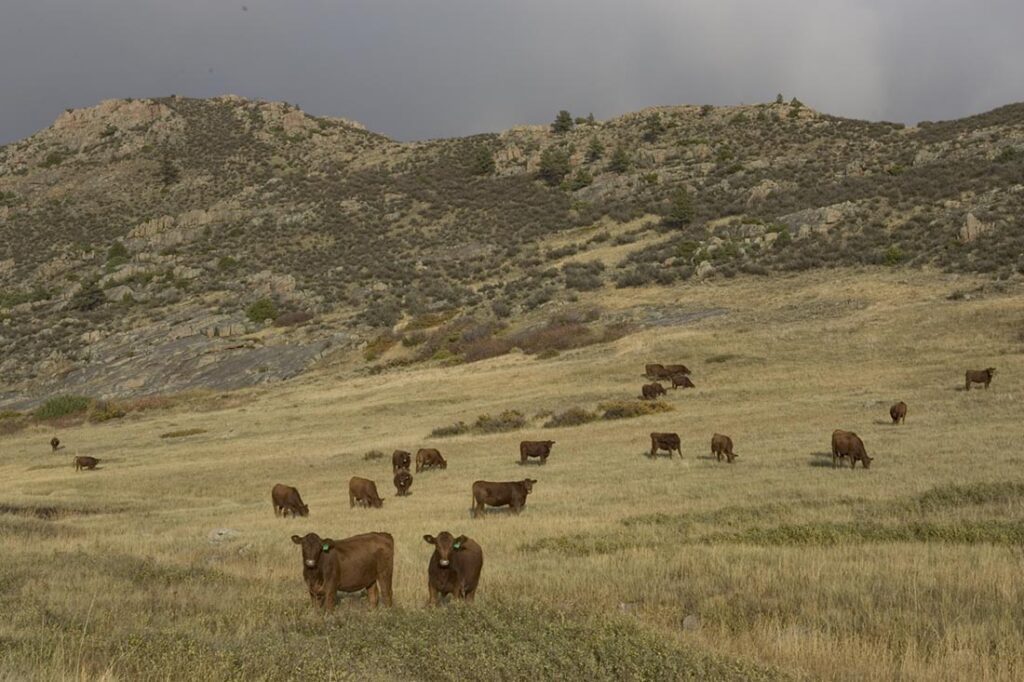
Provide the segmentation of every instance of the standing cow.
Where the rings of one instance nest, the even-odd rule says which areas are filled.
[[[375,482],[371,480],[357,476],[353,476],[350,480],[349,487],[350,508],[355,506],[357,503],[361,506],[366,506],[376,508],[382,508],[383,501],[378,494]]]
[[[551,440],[545,441],[521,441],[520,448],[521,464],[526,464],[528,457],[536,457],[541,459],[541,465],[545,464],[551,452],[551,449],[555,441]]]
[[[677,373],[672,375],[671,380],[673,390],[680,387],[685,388],[695,388],[695,386],[687,374]]]
[[[464,535],[456,537],[445,530],[436,536],[424,535],[424,541],[433,546],[434,550],[428,564],[428,588],[430,603],[435,606],[439,606],[443,597],[453,593],[456,599],[473,602],[483,563],[482,549],[478,543]]]
[[[651,363],[645,365],[644,377],[645,376],[650,379],[660,379],[668,376],[665,366],[657,363]]]
[[[276,484],[272,489],[272,503],[275,515],[286,516],[290,513],[293,517],[298,516],[305,517],[309,515],[309,509],[308,505],[304,504],[298,490],[294,487],[282,484]]]
[[[856,461],[861,461],[864,469],[868,469],[873,458],[867,455],[863,442],[854,432],[841,430],[835,430],[832,435],[832,452],[833,464],[835,468],[844,456],[850,459],[851,470],[855,468]]]
[[[711,453],[716,456],[717,460],[721,462],[724,456],[727,462],[731,464],[737,456],[733,451],[733,443],[730,437],[722,434],[714,433],[711,442]]]
[[[416,458],[416,472],[418,473],[426,469],[439,468],[443,470],[447,468],[447,463],[439,451],[433,448],[421,448],[417,451]]]
[[[655,432],[650,434],[651,440],[651,447],[650,456],[654,457],[659,451],[664,450],[668,451],[670,460],[672,457],[673,451],[678,452],[682,460],[681,445],[681,440],[678,434],[674,433],[659,433]]]
[[[532,492],[533,485],[538,481],[532,479],[526,479],[516,482],[505,482],[475,481],[472,486],[473,501],[474,505],[472,514],[475,519],[484,513],[485,505],[494,507],[509,506],[513,514],[519,514],[525,505],[527,496]]]
[[[983,370],[967,370],[965,374],[965,391],[971,390],[972,383],[979,383],[984,384],[985,389],[988,389],[993,377],[996,372],[995,368],[991,367]]]
[[[907,412],[907,404],[903,400],[891,406],[889,413],[893,424],[897,424],[903,422],[905,423],[905,419]]]
[[[100,460],[96,458],[88,456],[76,456],[74,462],[75,471],[84,470],[94,470]]]
[[[405,469],[407,470],[411,468],[411,461],[412,456],[410,452],[396,449],[393,453],[392,458],[393,470],[393,474],[397,474],[400,469]]]
[[[322,538],[313,532],[303,536],[294,535],[290,537],[294,544],[302,545],[303,575],[313,605],[329,610],[334,608],[338,591],[355,592],[366,589],[371,607],[376,607],[381,600],[385,606],[392,606],[392,583],[394,556],[394,542],[391,534],[380,532],[371,532],[340,540]]]
[[[647,400],[657,399],[660,396],[666,395],[666,390],[661,384],[657,382],[643,385],[641,398]]]
[[[395,474],[393,482],[396,488],[396,496],[405,496],[409,495],[409,488],[412,486],[413,478],[408,469],[401,469]]]
[[[688,375],[692,372],[685,365],[679,364],[671,364],[665,366],[665,371],[667,375],[671,376],[677,374],[683,374]]]
[[[50,442],[51,447],[53,452],[57,452],[60,448],[60,441],[58,437],[53,437]]]

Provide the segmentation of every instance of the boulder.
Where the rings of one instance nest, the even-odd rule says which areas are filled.
[[[992,229],[992,225],[981,221],[972,213],[968,213],[962,226],[959,233],[959,238],[962,243],[967,243],[971,242]]]

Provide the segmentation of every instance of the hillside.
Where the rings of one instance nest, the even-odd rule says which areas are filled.
[[[24,409],[55,393],[71,392],[106,398],[204,388],[227,389],[293,377],[316,363],[335,363],[357,373],[416,361],[461,362],[524,347],[523,333],[555,322],[564,337],[585,329],[597,340],[617,337],[625,326],[650,324],[648,310],[625,311],[618,319],[556,320],[583,292],[851,265],[934,268],[1001,279],[1017,276],[1024,262],[1024,104],[960,120],[909,127],[829,117],[797,102],[731,107],[658,107],[600,122],[582,118],[561,134],[540,126],[466,138],[400,144],[343,119],[315,118],[290,105],[226,97],[208,100],[180,98],[113,101],[63,114],[49,129],[0,149],[0,406]]]

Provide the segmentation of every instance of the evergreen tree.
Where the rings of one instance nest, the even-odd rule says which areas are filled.
[[[588,162],[593,162],[599,160],[604,154],[605,148],[595,134],[589,142],[585,157]]]
[[[164,153],[161,158],[159,170],[159,175],[161,183],[166,187],[177,183],[180,178],[180,173],[178,169],[171,160],[168,154]]]
[[[493,174],[495,170],[495,160],[492,152],[487,146],[479,146],[474,150],[471,165],[472,174],[484,176]]]
[[[569,157],[568,152],[553,146],[544,150],[541,155],[540,164],[538,174],[546,183],[552,186],[558,186],[570,171]]]
[[[694,210],[693,201],[689,193],[685,187],[681,187],[673,194],[669,211],[663,220],[665,225],[676,228],[685,226],[692,222],[694,215]]]
[[[644,128],[643,139],[647,142],[655,142],[665,129],[660,115],[656,113],[652,113],[646,118]]]
[[[623,147],[618,146],[613,153],[608,166],[609,170],[620,174],[628,171],[631,166],[631,161],[627,153]]]
[[[566,110],[560,110],[551,126],[552,132],[559,134],[563,134],[572,130],[574,123],[571,114]]]

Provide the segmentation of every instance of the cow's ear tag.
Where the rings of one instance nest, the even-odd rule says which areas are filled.
[[[331,546],[325,543],[322,546],[323,551],[329,551],[330,547]]]
[[[459,550],[461,547],[461,543],[457,542],[453,544],[454,549]]]

